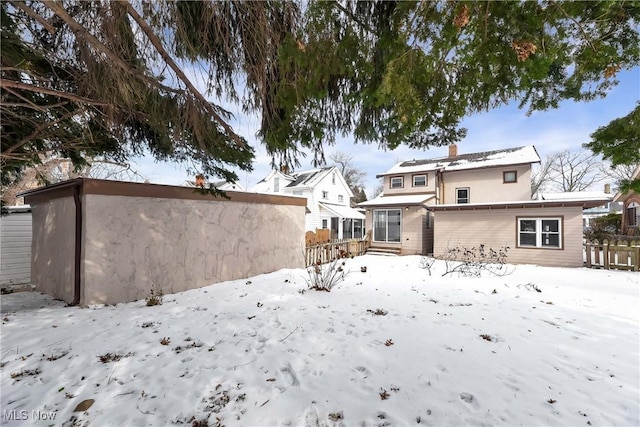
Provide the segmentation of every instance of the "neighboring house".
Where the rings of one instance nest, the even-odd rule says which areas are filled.
[[[4,286],[8,285],[25,284],[30,283],[31,277],[31,254],[32,232],[32,218],[31,207],[28,205],[16,206],[8,207],[8,215],[0,217],[0,285]]]
[[[604,192],[570,192],[548,193],[540,193],[540,200],[560,200],[583,199],[606,199],[611,197],[609,184],[606,184]],[[610,201],[602,205],[586,209],[583,210],[583,228],[591,227],[595,219],[614,213],[621,213],[622,207],[622,203]]]
[[[457,146],[451,145],[448,157],[400,162],[378,177],[383,177],[383,195],[358,205],[367,209],[366,218],[372,229],[372,248],[402,254],[433,254],[441,257],[451,248],[460,247],[473,248],[484,244],[487,248],[509,247],[509,262],[547,265],[582,266],[582,209],[603,205],[611,199],[600,194],[596,198],[586,195],[571,199],[545,200],[531,200],[530,180],[532,164],[539,163],[540,159],[534,147],[529,146],[477,153],[458,155]]]
[[[349,206],[353,194],[337,167],[328,167],[316,169],[286,174],[276,169],[249,190],[251,192],[286,195],[303,197],[307,198],[307,207],[309,211],[306,216],[305,223],[306,231],[316,231],[316,229],[331,229],[331,239],[354,238],[363,238],[365,214]]]
[[[622,233],[628,235],[640,235],[640,194],[634,191],[630,191],[625,193],[618,193],[614,198],[614,202],[623,202],[622,217]],[[630,179],[637,179],[640,175],[640,166],[638,166]]]
[[[191,187],[195,187],[197,183],[210,189],[215,188],[222,191],[246,191],[244,187],[239,183],[234,181],[232,182],[228,182],[223,180],[210,183],[206,182],[203,178],[201,182],[197,177],[195,181],[185,181],[185,186]]]

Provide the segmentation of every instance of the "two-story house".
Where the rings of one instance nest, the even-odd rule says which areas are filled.
[[[364,226],[365,216],[359,211],[350,207],[350,199],[354,196],[338,168],[327,167],[312,170],[290,173],[274,170],[249,190],[251,192],[307,197],[307,206],[308,212],[305,218],[305,225],[306,231],[316,231],[316,229],[331,229],[331,239],[354,238],[360,238],[364,236]]]
[[[450,248],[459,247],[473,248],[483,244],[488,248],[510,247],[509,261],[517,263],[534,263],[550,265],[582,265],[582,208],[600,205],[608,201],[604,196],[591,199],[575,198],[568,200],[532,200],[530,182],[532,164],[540,163],[540,157],[533,146],[528,146],[470,154],[458,154],[457,145],[451,145],[448,157],[400,162],[378,177],[383,179],[384,192],[376,198],[358,205],[366,208],[366,221],[372,230],[372,248],[402,254],[425,254],[444,255]],[[565,261],[558,263],[558,253],[542,249],[562,250]],[[568,234],[578,238],[567,239]]]

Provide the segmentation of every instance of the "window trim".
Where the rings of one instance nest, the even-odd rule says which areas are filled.
[[[344,196],[341,194],[339,194],[338,197],[338,201],[340,202],[344,202]]]
[[[328,200],[329,196],[329,192],[324,190],[322,192],[322,200]]]
[[[321,221],[322,229],[327,229],[328,227],[328,219],[324,218]]]
[[[468,187],[460,187],[455,189],[455,196],[456,204],[469,204],[470,202],[470,188]],[[460,199],[458,192],[461,190],[466,190],[467,192],[466,202],[461,202],[461,197]]]
[[[374,242],[394,244],[402,244],[402,223],[403,225],[402,216],[402,209],[398,208],[389,208],[387,209],[376,209],[372,210],[372,241]],[[400,222],[399,237],[398,241],[389,241],[388,238],[389,221],[388,212],[397,210],[400,214]],[[386,219],[386,225],[385,230],[386,240],[376,240],[375,223],[376,212],[380,212],[381,211],[387,212]]]
[[[426,174],[415,174],[417,175],[412,175],[412,186],[415,187],[427,187],[428,185],[428,175]],[[424,177],[424,185],[416,185],[415,179],[419,177]]]
[[[518,182],[518,177],[517,170],[506,170],[508,171],[503,171],[503,184],[513,184]],[[507,180],[507,174],[513,174],[514,176],[514,180]]]
[[[638,221],[640,209],[640,203],[635,201],[631,201],[625,208],[626,226],[632,228],[640,228],[640,221]]]
[[[390,189],[403,188],[404,188],[404,177],[402,176],[392,176],[394,177],[390,177]],[[400,184],[399,186],[395,186],[393,185],[393,181],[394,179],[398,179],[400,180]]]
[[[565,246],[564,237],[564,216],[516,216],[516,248],[522,249],[547,250],[564,250]],[[558,220],[558,233],[559,237],[558,241],[559,247],[551,246],[546,246],[542,245],[542,236],[543,232],[541,228],[542,222],[544,220]],[[536,246],[526,245],[521,245],[520,240],[520,220],[536,220]]]

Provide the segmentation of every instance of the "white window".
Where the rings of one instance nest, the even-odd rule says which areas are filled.
[[[427,175],[414,175],[413,178],[413,186],[416,187],[423,186],[427,186]]]
[[[339,202],[343,202],[344,200],[344,196],[342,195],[338,195],[338,200]]]
[[[328,220],[326,219],[322,219],[322,229],[327,229],[328,227]]]
[[[503,174],[503,183],[517,183],[517,171],[504,171]]]
[[[384,210],[373,210],[373,217],[374,227],[373,240],[379,242],[400,242],[401,232],[401,209],[392,209]]]
[[[326,199],[324,200],[328,199],[329,195],[328,197],[328,191],[322,191],[322,199]]]
[[[545,248],[558,249],[562,248],[562,218],[546,218],[517,218],[518,230],[518,247]]]
[[[399,176],[401,177],[391,177],[390,180],[390,188],[402,188],[403,186],[403,177]]]
[[[466,204],[470,203],[470,192],[469,188],[457,188],[456,191],[456,203],[461,204]]]
[[[280,188],[280,186],[279,177],[275,177],[274,180],[274,192],[279,192]]]

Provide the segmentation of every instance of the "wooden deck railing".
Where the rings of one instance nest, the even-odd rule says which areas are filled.
[[[640,271],[640,241],[634,241],[627,243],[620,241],[614,241],[610,242],[605,239],[601,242],[597,241],[584,243],[585,255],[585,266],[589,268],[616,269],[623,270]]]
[[[326,243],[315,245],[310,245],[305,248],[305,266],[309,266],[317,264],[324,264],[330,262],[335,259],[340,258],[363,255],[369,246],[370,240],[367,235],[362,239],[344,239],[336,240]]]

